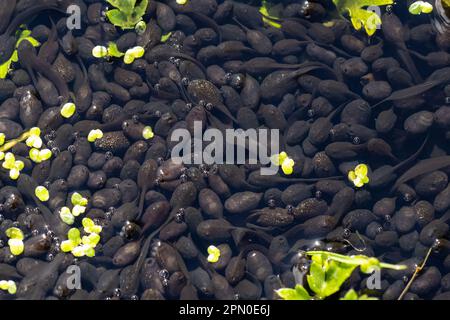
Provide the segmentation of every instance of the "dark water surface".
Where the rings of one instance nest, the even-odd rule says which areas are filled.
[[[279,299],[274,290],[295,285],[294,267],[307,272],[309,263],[303,251],[320,250],[350,255],[361,254],[408,267],[405,271],[382,270],[376,288],[367,289],[367,275],[356,271],[332,299],[337,299],[350,289],[386,300],[397,300],[428,253],[426,264],[402,299],[450,299],[450,245],[449,240],[450,174],[450,23],[443,10],[416,16],[408,13],[409,0],[380,8],[382,25],[373,36],[354,30],[346,14],[340,17],[331,0],[283,1],[270,5],[273,20],[259,14],[259,1],[188,0],[184,6],[173,0],[150,1],[143,19],[147,25],[146,31],[114,27],[105,16],[107,1],[85,0],[0,0],[0,62],[9,61],[21,29],[28,29],[39,46],[23,40],[18,47],[9,74],[0,81],[0,129],[7,143],[0,147],[0,157],[7,155],[0,170],[0,280],[14,281],[18,291],[12,294],[0,289],[0,299],[241,299]],[[261,176],[261,164],[228,163],[200,164],[176,163],[171,155],[178,142],[171,137],[176,128],[193,136],[195,122],[200,122],[200,132],[213,128],[218,136],[228,129],[270,129],[279,134],[278,153],[285,151],[290,160],[275,175]],[[30,156],[29,129],[39,127],[44,150],[51,150],[51,159],[39,160],[39,150]],[[76,19],[79,8],[82,28],[70,30],[65,12],[70,4]],[[126,56],[97,58],[92,55],[113,44]],[[367,178],[348,176],[358,165],[368,166]],[[60,114],[65,103],[75,103],[76,112],[67,118]],[[208,262],[210,245],[220,249],[219,261]],[[37,186],[49,191],[48,199],[38,199]],[[139,53],[140,47],[146,52],[129,64],[130,53]],[[92,135],[94,130],[102,131],[97,140]],[[88,201],[72,198],[75,192]],[[24,236],[11,235],[11,230],[16,230]],[[73,239],[74,228],[81,233]],[[268,143],[259,141],[260,149]]]

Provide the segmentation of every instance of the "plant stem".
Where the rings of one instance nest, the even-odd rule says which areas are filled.
[[[406,293],[407,293],[413,282],[418,275],[423,269],[429,258],[433,249],[433,247],[430,247],[421,265],[416,267],[415,271],[411,278],[402,292],[399,297],[398,300],[402,300]]]
[[[28,130],[27,132],[25,132],[17,138],[15,139],[13,139],[7,142],[2,146],[0,148],[0,152],[5,152],[9,150],[15,146],[16,144],[24,141],[29,138],[31,134],[30,133]]]

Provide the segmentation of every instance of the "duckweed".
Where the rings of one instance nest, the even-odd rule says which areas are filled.
[[[273,164],[277,166],[281,166],[282,170],[285,175],[289,175],[293,173],[293,168],[295,164],[295,161],[289,157],[287,153],[283,151],[284,152],[278,153],[280,154],[273,155],[271,159]]]
[[[92,56],[94,56],[96,58],[104,58],[108,56],[108,48],[107,48],[104,46],[95,46],[92,50]]]
[[[67,224],[70,225],[72,225],[75,221],[75,217],[72,213],[69,207],[62,207],[59,214],[62,221]]]
[[[93,129],[95,130],[91,130],[88,135],[88,141],[92,143],[96,141],[97,139],[101,139],[103,136],[103,132],[99,129]]]
[[[148,140],[153,138],[154,137],[154,133],[151,127],[149,126],[145,126],[147,127],[144,127],[142,135],[144,139]]]
[[[419,15],[423,13],[426,14],[431,13],[433,10],[433,5],[427,2],[423,1],[416,1],[409,6],[409,12],[414,15]]]
[[[17,287],[15,282],[11,280],[1,280],[0,283],[0,289],[6,291],[8,291],[9,294],[16,294],[17,290]]]
[[[6,153],[2,167],[9,170],[9,175],[12,180],[17,180],[20,174],[20,171],[23,170],[24,166],[24,162],[19,160],[16,160],[14,155],[10,152]]]
[[[66,103],[61,109],[60,114],[65,118],[69,118],[73,116],[75,114],[76,110],[76,105],[73,103]]]
[[[98,225],[95,225],[94,221],[92,219],[88,218],[85,218],[82,220],[82,224],[85,232],[88,233],[95,233],[99,234],[102,230],[102,227]]]
[[[39,148],[41,148],[43,144],[42,140],[40,136],[41,132],[40,128],[36,127],[33,128],[29,130],[29,136],[26,140],[26,145],[31,148],[41,149]]]
[[[14,227],[7,229],[5,233],[8,238],[9,238],[8,242],[9,248],[12,254],[16,256],[17,256],[23,253],[24,249],[24,245],[23,241],[24,237],[23,231],[18,228]]]
[[[139,59],[140,58],[145,54],[145,50],[143,47],[137,46],[127,50],[124,57],[124,62],[125,64],[129,64],[133,63],[135,59]]]
[[[208,262],[213,263],[219,262],[218,261],[219,259],[221,254],[220,249],[213,245],[210,245],[207,250],[208,254],[209,254],[207,258]]]
[[[41,201],[45,202],[49,200],[49,191],[43,186],[39,186],[35,188],[35,194],[37,198]]]
[[[78,192],[74,192],[71,197],[71,201],[72,205],[76,206],[77,205],[81,206],[85,206],[89,203],[88,202],[87,198],[85,198],[80,194]]]
[[[52,154],[51,150],[47,149],[37,150],[39,149],[32,148],[31,150],[30,148],[29,155],[30,159],[36,163],[40,163],[47,160],[51,158]]]
[[[356,166],[354,170],[348,172],[348,179],[357,187],[359,188],[364,186],[365,184],[369,183],[368,170],[368,166],[364,164],[360,164]]]

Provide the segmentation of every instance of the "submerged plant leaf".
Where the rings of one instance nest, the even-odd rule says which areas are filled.
[[[344,297],[339,300],[378,300],[378,298],[372,297],[370,297],[365,294],[359,296],[353,288],[346,293]]]
[[[267,24],[272,26],[276,28],[281,28],[281,24],[278,23],[272,20],[277,20],[278,18],[271,13],[271,9],[269,4],[267,0],[262,0],[261,3],[261,8],[260,6],[259,11],[263,16],[263,21]]]
[[[341,14],[348,13],[350,17],[352,24],[356,30],[360,30],[363,26],[369,36],[373,35],[377,31],[377,26],[381,25],[381,19],[375,12],[369,11],[363,8],[374,6],[379,6],[390,5],[395,2],[392,0],[333,0],[333,2]]]
[[[323,255],[314,255],[312,258],[312,263],[310,267],[310,273],[307,277],[308,284],[311,290],[315,292],[318,298],[323,299],[330,296],[339,291],[341,286],[351,275],[357,266],[338,262],[330,259]]]
[[[136,4],[137,0],[107,0],[107,2],[116,8],[107,11],[106,14],[107,17],[112,24],[123,29],[134,29],[137,24],[142,21],[142,17],[145,15],[147,8],[148,4],[148,0],[141,0],[137,6]]]
[[[295,288],[296,289],[287,288],[283,288],[275,291],[283,300],[311,300],[312,297],[309,294],[306,289],[302,286],[297,284]]]
[[[10,59],[5,62],[1,65],[0,66],[0,79],[4,79],[7,75],[11,68],[12,63],[14,62],[18,62],[18,56],[17,49],[22,41],[26,40],[30,42],[34,47],[36,47],[40,46],[40,45],[39,41],[38,41],[32,37],[31,36],[31,31],[29,30],[22,30],[17,33],[17,38],[18,38],[15,49]]]
[[[172,34],[172,32],[168,32],[170,33],[163,34],[161,37],[160,41],[163,43],[164,43],[169,39]]]
[[[113,42],[109,42],[108,49],[107,47],[108,54],[112,57],[120,58],[124,56],[125,54],[118,49],[117,44]]]

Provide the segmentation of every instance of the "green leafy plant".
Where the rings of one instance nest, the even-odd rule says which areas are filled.
[[[343,284],[351,275],[358,266],[363,273],[370,274],[377,270],[384,268],[398,270],[403,270],[407,266],[383,263],[373,257],[369,257],[362,255],[347,256],[331,252],[321,251],[309,251],[305,253],[312,258],[308,274],[306,278],[309,288],[315,295],[311,295],[309,291],[302,285],[298,283],[294,289],[288,288],[283,288],[276,291],[279,296],[285,300],[322,300],[338,292]],[[341,300],[372,300],[377,298],[371,298],[366,295],[359,296],[354,290],[350,290]]]
[[[134,29],[138,23],[142,22],[142,18],[145,14],[147,9],[148,4],[148,0],[140,0],[139,4],[136,4],[137,0],[107,0],[108,3],[115,7],[115,9],[108,10],[106,13],[107,17],[112,24],[123,29]]]
[[[39,41],[38,41],[32,37],[31,36],[31,31],[26,29],[24,30],[19,30],[16,34],[17,41],[15,46],[16,50],[14,50],[13,54],[8,61],[7,61],[1,65],[0,66],[0,79],[5,79],[11,69],[11,65],[15,62],[18,62],[18,56],[17,49],[22,41],[26,40],[30,42],[34,47],[36,47],[40,46],[40,45]]]
[[[376,6],[392,5],[395,2],[392,0],[333,0],[333,2],[341,14],[348,13],[353,26],[356,30],[360,30],[363,26],[369,36],[373,35],[377,31],[377,26],[381,25],[381,18],[374,12],[362,8],[365,8],[363,7]]]
[[[379,300],[376,298],[367,296],[366,294],[359,296],[358,295],[355,290],[351,289],[345,294],[345,296],[339,300]]]

